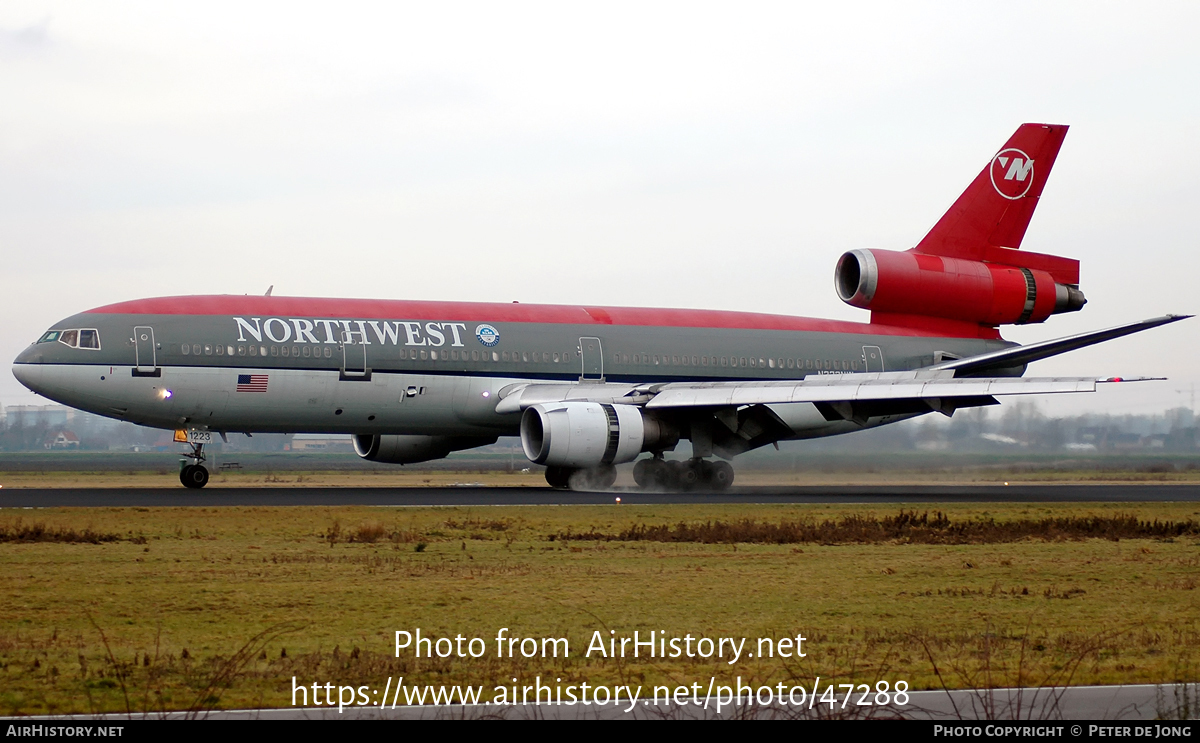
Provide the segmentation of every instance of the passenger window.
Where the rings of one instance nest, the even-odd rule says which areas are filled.
[[[192,351],[193,355],[200,355],[201,351],[201,347],[200,344],[192,344]]]
[[[795,367],[795,360],[790,358],[787,360],[788,368],[791,369]]]
[[[230,356],[234,355],[234,348],[231,344],[226,347],[226,355]]]
[[[212,345],[210,344],[205,344],[204,347],[204,354],[207,355],[212,355]]]
[[[75,347],[78,345],[78,330],[67,330],[62,332],[58,340],[68,346]]]
[[[246,346],[239,344],[237,348],[237,356],[246,356]]]
[[[500,360],[500,354],[497,352],[493,351],[491,355],[492,355],[492,361],[495,362],[499,362]]]
[[[181,344],[181,351],[182,355],[190,355],[190,344]]]
[[[426,350],[421,350],[420,352],[421,360],[425,360],[428,358],[428,354]]]
[[[220,356],[225,354],[225,347],[220,345],[216,345],[215,349],[216,355]]]
[[[479,352],[473,350],[471,353],[472,361],[478,361],[479,359]]]
[[[402,348],[403,349],[400,349],[399,355],[402,360],[407,359],[407,350]]]
[[[721,357],[721,362],[720,362],[722,367],[726,367],[728,365],[727,362],[727,357]]]

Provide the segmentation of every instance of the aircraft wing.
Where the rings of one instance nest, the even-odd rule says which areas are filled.
[[[1101,382],[1142,381],[1149,378],[1044,377],[955,377],[954,370],[928,369],[902,372],[860,373],[811,376],[802,380],[715,382],[683,382],[639,385],[631,384],[517,384],[500,391],[501,400],[496,408],[499,413],[517,412],[533,405],[575,401],[638,405],[648,408],[716,408],[805,402],[840,404],[910,400],[924,401],[932,410],[953,411],[956,400],[968,404],[995,404],[991,397],[1009,395],[1093,392]]]
[[[517,383],[499,391],[498,413],[518,412],[533,405],[576,401],[636,405],[648,408],[722,408],[805,402],[817,404],[826,417],[859,420],[871,414],[926,408],[949,414],[960,407],[996,404],[995,396],[1084,392],[1094,392],[1098,383],[1147,380],[1151,378],[1130,378],[981,376],[989,372],[1023,366],[1033,361],[1185,319],[1188,315],[1169,315],[1120,326],[949,361],[914,371],[812,375],[796,380],[760,380],[631,384],[607,383]]]
[[[952,371],[829,375],[823,375],[798,381],[755,383],[675,383],[664,385],[645,405],[649,408],[733,406],[803,402],[875,401],[884,400],[973,397],[1003,395],[1094,392],[1098,379],[1090,377],[1013,378],[1007,377],[954,378]]]

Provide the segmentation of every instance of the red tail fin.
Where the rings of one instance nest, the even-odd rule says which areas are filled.
[[[914,249],[918,253],[975,260],[995,260],[996,248],[1015,249],[1019,247],[1068,129],[1067,125],[1023,124],[991,160],[946,213]]]

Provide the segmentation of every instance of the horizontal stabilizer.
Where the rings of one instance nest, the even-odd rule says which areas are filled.
[[[957,377],[967,377],[1026,365],[1032,362],[1109,340],[1190,318],[1190,315],[1168,315],[1101,330],[1021,346],[1017,346],[989,353],[945,362],[926,368],[930,370],[954,370]]]

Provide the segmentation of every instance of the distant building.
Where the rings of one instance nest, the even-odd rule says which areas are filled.
[[[80,449],[80,439],[76,434],[68,430],[60,430],[45,441],[45,448],[62,450],[67,449]]]
[[[64,426],[74,418],[75,411],[68,407],[60,405],[14,405],[6,408],[6,425],[10,427],[36,427],[40,426],[51,427]]]

